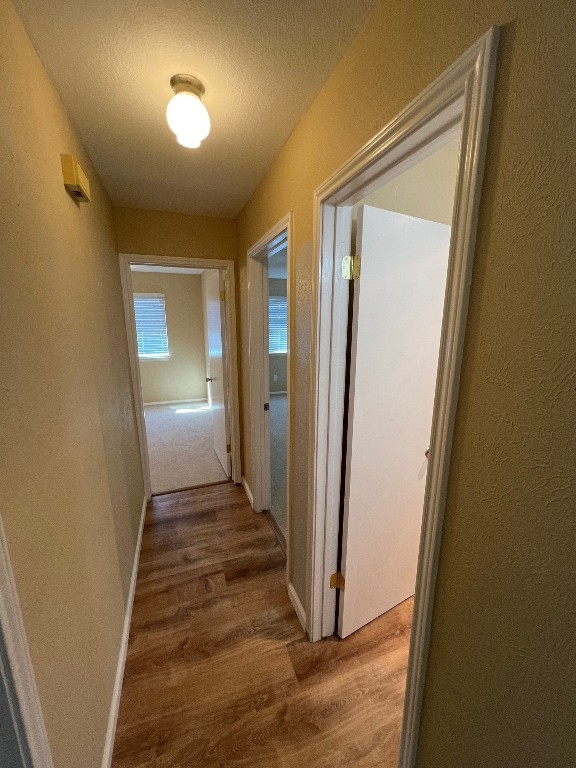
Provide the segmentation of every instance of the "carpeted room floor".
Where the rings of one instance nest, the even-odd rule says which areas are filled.
[[[228,479],[213,449],[212,413],[207,407],[207,403],[184,403],[168,405],[145,406],[145,416],[152,490],[154,494],[215,482]]]

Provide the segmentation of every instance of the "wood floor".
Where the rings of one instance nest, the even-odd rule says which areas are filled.
[[[285,591],[285,557],[265,516],[252,512],[243,489],[228,483],[154,498],[148,505],[112,768],[194,768],[202,766],[224,768],[292,768],[312,765],[316,768],[396,768],[412,606],[411,599],[342,642],[334,638],[314,644],[307,642]]]

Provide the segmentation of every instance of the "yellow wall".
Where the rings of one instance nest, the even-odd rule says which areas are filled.
[[[111,205],[9,0],[0,0],[0,238],[2,298],[0,307],[1,390],[0,419],[0,506],[44,715],[56,768],[97,768],[101,763],[144,490],[135,428],[118,261],[113,230]],[[64,190],[59,153],[78,154],[91,183],[93,202],[79,206]]]
[[[503,24],[472,287],[423,713],[418,766],[430,768],[572,765],[576,749],[571,678],[575,616],[566,597],[573,592],[575,478],[574,471],[574,303],[576,276],[574,213],[576,123],[573,112],[574,74],[574,4],[547,0],[383,0],[292,134],[238,220],[243,365],[242,392],[245,427],[249,422],[246,250],[291,209],[294,219],[296,339],[293,346],[292,455],[292,580],[303,601],[306,589],[307,512],[313,191],[493,24]],[[245,475],[250,483],[249,431],[244,432]]]
[[[161,256],[236,260],[236,226],[234,220],[203,217],[170,212],[120,208],[114,208],[114,218],[118,250],[122,253]]]
[[[131,272],[134,292],[164,293],[170,358],[164,360],[144,359],[139,360],[143,398],[145,403],[207,398],[205,348],[201,276],[172,273],[146,272]]]

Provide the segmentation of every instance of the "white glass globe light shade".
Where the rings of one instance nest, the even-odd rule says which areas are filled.
[[[166,112],[167,121],[171,130],[175,133],[180,144],[191,148],[199,146],[201,141],[210,133],[210,120],[207,110],[197,95],[187,91],[181,91],[175,94],[168,104]]]
[[[185,133],[181,133],[176,135],[177,140],[179,144],[187,148],[199,148],[201,141],[193,134]]]

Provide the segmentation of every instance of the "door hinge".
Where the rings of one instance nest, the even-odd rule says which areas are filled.
[[[229,443],[227,443],[226,448],[227,453],[231,453],[231,444]]]
[[[264,411],[269,411],[269,403],[265,402],[267,403],[264,403]]]
[[[359,278],[360,274],[361,259],[360,256],[354,256],[350,255],[343,258],[342,265],[342,277],[346,280],[355,280]]]
[[[339,589],[343,591],[345,587],[345,579],[342,573],[336,572],[331,575],[330,580],[330,589]]]
[[[220,291],[220,300],[221,302],[225,302],[226,296],[225,291]]]

